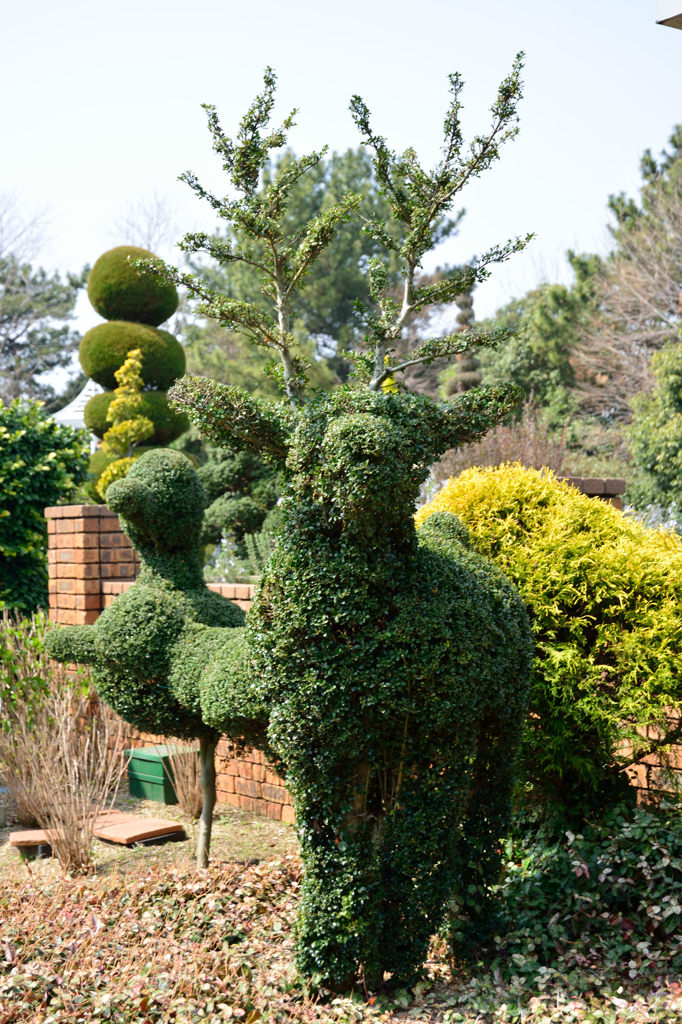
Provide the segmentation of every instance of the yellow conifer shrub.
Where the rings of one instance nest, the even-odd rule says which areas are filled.
[[[104,501],[107,488],[113,482],[126,476],[137,456],[133,454],[134,447],[154,434],[154,425],[149,418],[141,415],[143,401],[141,393],[143,385],[142,372],[142,353],[140,349],[128,351],[126,359],[121,367],[115,374],[118,384],[107,412],[107,419],[113,426],[105,433],[101,447],[107,454],[118,455],[118,459],[105,468],[97,483],[97,490]]]
[[[674,533],[648,529],[607,503],[586,496],[548,473],[509,464],[495,469],[471,469],[448,481],[436,497],[416,514],[418,527],[434,512],[454,512],[469,529],[473,547],[494,561],[517,586],[529,612],[536,644],[530,708],[521,766],[526,787],[536,798],[566,807],[602,806],[627,789],[626,768],[652,754],[666,758],[671,743],[682,742],[678,718],[682,709],[682,543]]]

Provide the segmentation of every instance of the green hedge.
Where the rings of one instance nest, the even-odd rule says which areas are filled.
[[[142,376],[146,386],[165,390],[185,372],[185,353],[181,344],[168,332],[141,324],[122,321],[112,321],[93,328],[84,335],[79,348],[79,357],[84,373],[106,389],[113,390],[118,386],[115,375],[127,357],[128,352],[133,349],[141,349],[143,358]]]
[[[41,402],[17,400],[8,405],[0,406],[0,608],[8,607],[28,612],[48,607],[47,529],[43,508],[67,501],[87,475],[88,445],[85,433],[57,423],[43,414]]]
[[[176,287],[155,276],[142,274],[128,260],[153,258],[154,254],[145,249],[131,246],[120,246],[108,251],[99,257],[91,271],[88,280],[88,296],[95,310],[107,320],[131,321],[157,326],[167,320],[177,310],[178,298]]]
[[[169,407],[166,391],[150,391],[142,393],[143,404],[139,415],[147,417],[154,423],[155,433],[148,444],[166,445],[188,429],[189,421],[186,414],[175,412]],[[102,438],[112,424],[105,418],[110,404],[114,397],[114,392],[105,392],[91,398],[85,407],[84,418],[87,426],[97,437]]]

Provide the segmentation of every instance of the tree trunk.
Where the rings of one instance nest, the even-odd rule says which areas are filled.
[[[203,799],[203,806],[199,824],[199,832],[197,848],[197,868],[208,868],[213,813],[216,801],[216,787],[215,754],[218,740],[206,737],[200,737],[200,776]]]

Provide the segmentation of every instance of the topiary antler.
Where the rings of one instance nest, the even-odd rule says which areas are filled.
[[[523,397],[523,389],[519,386],[508,382],[499,385],[475,388],[454,398],[441,406],[442,420],[443,451],[475,442],[484,436],[489,429],[513,412]]]
[[[251,396],[238,387],[221,384],[204,377],[183,376],[169,392],[169,399],[174,407],[188,411],[191,420],[208,438],[221,447],[228,447],[236,451],[255,450],[274,461],[284,461],[287,453],[286,435],[287,431],[282,408],[277,409],[270,405]]]

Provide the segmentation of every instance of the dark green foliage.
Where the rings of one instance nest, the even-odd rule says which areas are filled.
[[[679,804],[663,804],[660,810],[617,806],[599,820],[586,822],[579,833],[553,831],[545,825],[539,829],[532,817],[522,816],[515,823],[514,835],[504,847],[505,873],[498,892],[507,923],[487,953],[508,985],[516,974],[519,994],[530,994],[550,982],[554,973],[570,974],[571,989],[579,994],[607,983],[615,989],[619,983],[639,992],[664,971],[678,976],[682,966],[682,814]],[[452,914],[467,914],[467,894],[460,893]]]
[[[242,550],[244,534],[257,533],[261,528],[268,513],[275,505],[279,496],[276,472],[251,452],[236,453],[211,447],[205,464],[199,468],[198,472],[211,503],[206,510],[204,517],[203,543],[218,543],[222,537],[228,537],[237,541],[240,556],[246,553]]]
[[[228,385],[222,385],[203,377],[183,377],[174,387],[170,397],[175,407],[197,409],[197,416],[191,415],[192,422],[200,421],[202,433],[209,437],[218,447],[229,448],[236,452],[255,451],[265,460],[279,466],[283,466],[287,453],[286,435],[293,414],[281,404],[275,405],[252,397],[239,388]]]
[[[261,696],[255,692],[252,684],[248,645],[244,630],[234,631],[227,641],[223,631],[215,630],[209,641],[203,641],[202,649],[188,649],[185,658],[193,660],[198,667],[202,661],[201,706],[204,723],[233,738],[236,748],[241,749],[256,747],[266,752],[271,762],[276,760],[267,742],[268,710]],[[186,666],[178,661],[179,671],[187,671]],[[208,642],[212,648],[209,653]]]
[[[115,372],[120,369],[130,350],[141,349],[143,358],[142,375],[145,385],[151,388],[165,390],[185,372],[185,351],[175,337],[168,332],[141,324],[122,321],[112,321],[93,328],[84,335],[79,348],[79,358],[85,374],[107,389],[117,388]]]
[[[87,266],[80,276],[69,274],[64,282],[57,273],[50,276],[43,268],[35,269],[11,253],[5,253],[0,259],[0,401],[7,403],[18,397],[38,398],[49,402],[56,397],[53,388],[41,380],[43,374],[58,367],[69,367],[73,351],[79,343],[79,335],[69,327],[68,321],[72,320],[79,291],[84,285]]]
[[[164,450],[147,452],[134,464],[126,478],[111,485],[107,493],[108,505],[119,514],[122,527],[142,557],[142,570],[135,585],[102,613],[94,626],[72,627],[57,631],[49,640],[51,655],[58,660],[90,664],[98,692],[126,720],[141,730],[157,734],[189,737],[215,734],[202,722],[199,690],[189,686],[183,673],[172,674],[176,649],[184,656],[185,647],[194,645],[197,632],[201,634],[205,627],[241,627],[244,613],[230,602],[206,588],[198,555],[205,493],[193,467],[183,454]]]
[[[453,516],[434,524],[418,548],[411,510],[430,465],[441,451],[479,436],[517,400],[514,389],[473,391],[440,408],[423,396],[383,394],[343,387],[292,413],[283,406],[271,410],[266,429],[258,403],[240,397],[241,416],[261,426],[256,444],[276,459],[283,430],[289,429],[283,524],[273,556],[265,567],[246,629],[259,694],[270,711],[269,742],[282,763],[295,805],[307,873],[299,926],[299,966],[305,974],[320,974],[336,985],[351,983],[362,963],[368,983],[379,984],[385,970],[393,973],[393,982],[414,980],[425,957],[429,938],[439,925],[455,878],[468,879],[471,850],[479,851],[479,869],[485,882],[493,882],[500,865],[494,846],[509,814],[514,761],[524,715],[531,646],[525,611],[515,592],[499,572],[465,546],[466,532]],[[184,403],[195,388],[203,412],[192,411],[193,418],[216,444],[242,431],[231,410],[234,389],[184,377],[172,394]],[[485,905],[476,923],[479,934],[490,928],[494,915]],[[468,797],[470,809],[458,833]]]
[[[167,320],[177,310],[178,296],[174,286],[149,275],[142,274],[128,260],[153,258],[153,254],[146,249],[130,246],[119,246],[105,253],[97,260],[88,277],[88,296],[97,313],[108,320],[131,321],[156,327]]]
[[[147,417],[154,423],[155,431],[148,443],[156,445],[167,445],[189,428],[189,419],[185,414],[179,413],[170,407],[166,391],[146,391],[141,393],[140,415]],[[101,439],[112,424],[105,417],[110,404],[114,397],[114,392],[109,391],[93,396],[85,406],[84,417],[88,429]]]
[[[650,367],[656,382],[651,393],[641,393],[632,400],[633,420],[627,431],[632,456],[639,473],[628,487],[628,497],[637,508],[644,509],[651,503],[667,509],[673,502],[682,508],[682,346],[678,341],[651,356]]]
[[[8,405],[0,405],[0,606],[30,611],[48,607],[47,566],[47,527],[43,513],[45,507],[66,502],[87,475],[88,443],[85,433],[56,423],[44,415],[41,403],[17,399]]]

